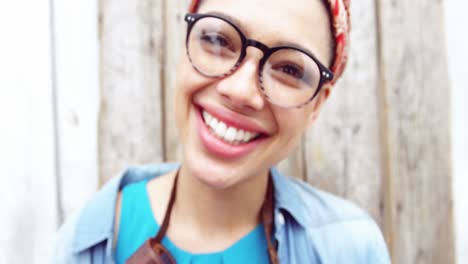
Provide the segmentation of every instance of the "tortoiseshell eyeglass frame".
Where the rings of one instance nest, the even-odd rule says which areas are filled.
[[[289,46],[283,45],[281,46],[269,47],[261,42],[246,37],[246,36],[234,22],[227,18],[214,14],[187,13],[184,20],[188,23],[188,27],[186,37],[186,49],[187,55],[193,67],[197,72],[206,77],[217,78],[222,78],[231,74],[237,70],[246,56],[248,47],[254,47],[260,49],[264,54],[262,58],[259,62],[259,74],[258,79],[262,93],[267,100],[273,104],[285,108],[300,108],[309,103],[319,94],[324,84],[333,80],[334,76],[334,73],[320,62],[315,56],[308,51],[296,46]],[[316,63],[320,72],[320,80],[315,91],[310,98],[306,98],[303,102],[297,105],[290,106],[282,105],[279,103],[272,100],[271,99],[266,92],[264,87],[262,74],[264,65],[268,59],[273,53],[284,49],[292,49],[303,53]],[[190,34],[195,24],[200,20],[205,18],[214,18],[222,20],[232,26],[238,33],[241,40],[242,46],[240,55],[237,61],[233,67],[225,73],[218,75],[209,75],[200,70],[193,62],[189,53],[189,48]]]

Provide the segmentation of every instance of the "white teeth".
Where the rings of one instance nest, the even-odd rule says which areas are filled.
[[[234,141],[234,140],[236,136],[236,132],[237,132],[235,128],[231,127],[230,126],[227,130],[225,135],[224,138],[227,141]]]
[[[238,130],[236,135],[235,140],[239,141],[243,141],[244,139],[244,134],[245,134],[244,130]]]
[[[252,139],[252,133],[248,132],[245,132],[244,135],[244,139],[242,140],[246,141],[250,139],[251,137]]]
[[[215,128],[217,127],[218,123],[218,122],[215,118],[211,117],[210,119],[211,119],[209,123],[205,121],[205,123],[207,123],[210,127],[214,129]]]
[[[246,131],[239,128],[229,127],[225,123],[218,120],[207,112],[203,110],[202,114],[205,122],[212,130],[211,131],[219,138],[224,140],[229,143],[236,145],[240,143],[244,143],[248,142],[259,135],[259,133],[255,133]]]
[[[227,127],[225,123],[221,122],[219,122],[217,126],[214,129],[217,135],[222,136],[220,137],[224,137],[225,133],[226,133]]]
[[[207,112],[203,111],[203,116],[206,123],[209,124],[212,118]]]

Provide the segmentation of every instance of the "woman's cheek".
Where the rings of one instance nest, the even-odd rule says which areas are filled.
[[[293,148],[299,141],[306,130],[310,115],[308,107],[305,107],[301,109],[277,109],[274,113],[275,119],[277,123],[279,134],[278,136],[280,137],[283,144],[288,150]]]
[[[180,61],[179,65],[177,69],[178,70],[177,83],[177,89],[181,91],[184,95],[190,95],[203,88],[207,86],[212,80],[201,75],[195,70],[186,56],[183,56]]]
[[[286,109],[278,107],[274,107],[273,112],[277,125],[282,132],[289,134],[302,134],[298,130],[302,131],[305,126],[304,124],[307,123],[309,108],[305,107],[297,109]]]

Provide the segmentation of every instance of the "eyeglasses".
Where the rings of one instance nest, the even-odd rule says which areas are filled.
[[[248,39],[234,23],[223,17],[213,14],[188,13],[185,17],[188,27],[186,39],[187,55],[194,69],[204,76],[215,78],[221,78],[232,74],[242,63],[247,54],[246,50],[250,46],[260,49],[264,54],[259,63],[258,78],[261,90],[266,98],[273,104],[286,108],[299,108],[312,101],[319,92],[324,83],[333,80],[334,74],[309,52],[298,47],[290,46],[279,46],[271,48],[256,40]]]

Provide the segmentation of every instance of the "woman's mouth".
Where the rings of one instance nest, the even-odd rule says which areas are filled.
[[[205,110],[201,110],[203,119],[205,124],[209,127],[210,132],[220,139],[230,144],[235,145],[244,144],[256,139],[260,136],[260,133],[252,132],[247,131],[243,129],[230,126],[214,117]]]
[[[232,159],[241,157],[251,152],[268,137],[267,134],[254,130],[256,126],[251,124],[243,118],[236,114],[229,113],[224,110],[217,109],[208,111],[200,107],[196,107],[197,111],[197,129],[201,142],[205,149],[214,156],[226,159]],[[221,116],[223,118],[215,117],[214,112],[217,116]]]

